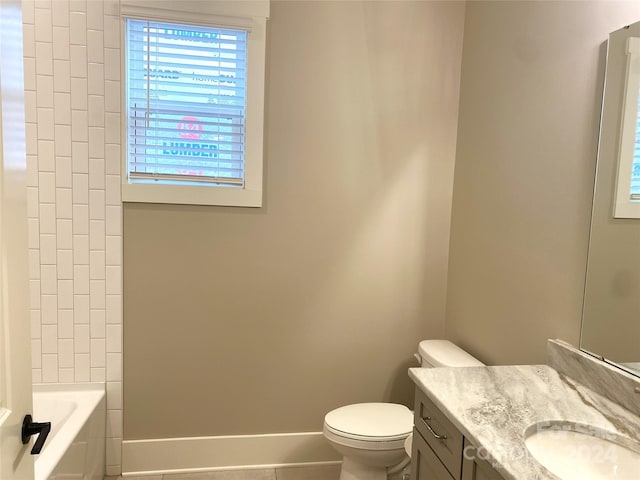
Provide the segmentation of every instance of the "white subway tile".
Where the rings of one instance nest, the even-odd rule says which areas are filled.
[[[73,219],[72,200],[72,192],[71,188],[56,188],[56,211],[58,219]]]
[[[87,1],[85,0],[69,0],[69,8],[71,12],[87,12]]]
[[[106,236],[106,250],[105,261],[106,265],[112,266],[121,265],[122,263],[122,237],[118,236]]]
[[[75,372],[74,368],[64,368],[60,367],[58,370],[59,378],[59,382],[62,383],[74,383],[75,381]]]
[[[105,113],[104,96],[100,95],[89,95],[88,100],[88,117],[89,127],[104,127],[105,123]],[[90,133],[90,140],[91,138],[91,131]]]
[[[121,325],[115,324],[107,324],[106,327],[106,351],[109,353],[122,353],[122,329]]]
[[[57,354],[42,354],[42,383],[58,383],[58,358]]]
[[[31,332],[31,339],[41,339],[41,331],[40,310],[38,309],[30,309]]]
[[[47,42],[51,43],[53,41],[52,32],[52,25],[51,10],[45,9],[35,8],[35,35],[36,41],[43,42]]]
[[[58,307],[61,309],[70,309],[74,308],[74,280],[58,280]]]
[[[52,0],[36,0],[35,3],[35,8],[37,8],[51,10],[51,4]]]
[[[54,116],[56,125],[71,125],[71,94],[62,92],[54,92]]]
[[[37,219],[39,215],[39,194],[37,185],[34,187],[27,187],[27,214],[28,218]]]
[[[56,235],[50,234],[40,234],[40,261],[42,265],[55,265],[57,260],[56,254],[57,250],[56,241]]]
[[[120,17],[113,15],[105,15],[103,20],[104,22],[104,46],[110,48],[120,48]]]
[[[72,172],[70,152],[69,156],[57,156],[56,161],[56,188],[66,188],[71,189],[73,185],[72,182]],[[58,128],[59,126],[55,127]]]
[[[98,310],[91,310],[90,327],[91,325],[90,332],[91,338],[106,339],[106,313],[104,309],[100,309]]]
[[[122,381],[122,355],[119,353],[106,353],[106,365],[107,381]]]
[[[108,325],[122,325],[122,298],[120,294],[116,295],[106,295],[106,319]]]
[[[28,24],[23,21],[23,54],[25,57],[36,58],[35,39],[35,26],[32,24]]]
[[[121,152],[120,145],[116,144],[105,144],[105,170],[107,174],[116,175],[120,175],[121,170],[120,157]]]
[[[120,206],[106,206],[106,235],[122,235],[122,215],[121,217],[122,207]]]
[[[107,382],[106,387],[107,409],[122,409],[122,386],[121,382]]]
[[[75,45],[87,45],[87,35],[86,14],[83,12],[75,12],[71,11],[69,16],[70,34],[70,44]]]
[[[53,108],[37,108],[38,121],[37,125],[38,131],[38,138],[44,140],[55,140],[55,124],[54,117]]]
[[[105,113],[105,143],[111,143],[116,144],[121,141],[121,133],[120,114],[114,113]]]
[[[118,16],[120,11],[119,6],[119,0],[104,0],[104,15],[107,16]],[[105,31],[106,29],[106,23],[105,25]]]
[[[112,113],[118,113],[119,115],[121,102],[120,81],[115,81],[107,80],[105,83],[105,111]]]
[[[108,438],[106,445],[106,457],[105,461],[106,465],[120,465],[122,460],[121,451],[122,451],[121,438]]]
[[[25,57],[23,60],[24,78],[25,90],[30,90],[35,91],[37,87],[36,84],[36,58]]]
[[[105,271],[105,250],[94,250],[90,252],[90,280],[105,280],[106,276]]]
[[[94,190],[90,189],[89,194],[89,208],[90,220],[105,220],[105,194],[104,190]]]
[[[90,292],[89,285],[90,280],[89,271],[89,266],[76,264],[73,268],[74,272],[74,293],[76,296],[83,295],[87,296]],[[84,298],[81,299],[84,301]]]
[[[57,247],[61,249],[66,249],[73,250],[73,231],[72,220],[66,219],[57,219]]]
[[[40,171],[46,171],[55,172],[55,145],[54,141],[45,140],[37,139],[37,149],[36,153],[38,156],[38,167]]]
[[[79,265],[89,265],[89,234],[85,235],[74,235],[74,264]],[[87,285],[89,278],[87,272]]]
[[[87,28],[102,31],[104,27],[103,19],[104,15],[104,5],[102,0],[87,0]]]
[[[91,367],[106,367],[105,339],[96,339],[92,338],[90,341]]]
[[[41,277],[40,282],[41,290],[41,294],[46,295],[50,294],[55,296],[57,293],[57,267],[55,264],[51,265],[46,265],[42,264],[41,267]]]
[[[41,203],[55,203],[56,198],[55,195],[55,173],[49,172],[41,172],[39,175],[39,199]]]
[[[54,61],[57,59],[60,60],[70,60],[70,48],[69,28],[61,26],[53,26],[53,48],[52,53]]]
[[[40,203],[40,233],[56,233],[56,206],[52,203]]]
[[[88,142],[72,142],[72,169],[73,173],[88,173]]]
[[[104,48],[104,69],[105,79],[108,80],[121,81],[121,71],[120,67],[121,63],[120,53],[120,49],[108,48]]]
[[[91,309],[105,309],[105,280],[90,280],[90,305]]]
[[[74,343],[72,339],[58,339],[58,350],[59,368],[73,368],[74,364]]]
[[[37,95],[35,91],[30,91],[28,90],[24,92],[25,110],[25,121],[33,123],[37,122]]]
[[[76,353],[90,353],[90,347],[89,324],[76,324],[74,327],[74,349]]]
[[[89,204],[89,175],[85,173],[73,173],[73,204]]]
[[[26,155],[38,155],[37,123],[25,123],[26,143]]]
[[[28,218],[27,222],[28,228],[28,248],[39,249],[39,237],[40,233],[39,222],[38,218]]]
[[[32,383],[34,384],[38,384],[43,383],[42,376],[42,370],[40,369],[34,369],[36,368],[32,369]],[[116,466],[111,469],[111,471],[115,471],[117,468],[119,472],[120,470],[120,466]],[[114,474],[117,475],[119,474]]]
[[[72,76],[71,81],[72,94],[71,97],[71,108],[77,110],[87,110],[88,106],[87,100],[88,96],[87,89],[88,89],[87,85],[88,81],[86,78],[73,78]]]
[[[42,351],[41,339],[32,339],[31,344],[32,351],[31,352],[32,364],[32,368],[40,369],[42,365],[41,359]]]
[[[71,90],[70,64],[70,60],[54,60],[54,91],[58,92],[62,92],[69,93]]]
[[[70,73],[71,77],[82,78],[87,78],[88,73],[87,60],[87,55],[86,46],[82,45],[76,45],[72,44],[70,47]]]
[[[89,338],[90,309],[90,299],[88,294],[86,295],[74,295],[74,322],[76,325],[81,324],[87,324],[87,338]]]
[[[39,107],[54,108],[54,77],[47,75],[42,75],[38,74],[36,78],[37,91],[36,89],[37,106]]]
[[[35,24],[35,0],[22,0],[22,19],[23,23]]]
[[[30,308],[36,309],[40,309],[41,307],[40,281],[41,280],[29,280],[29,300]]]
[[[89,158],[97,158],[104,159],[104,154],[105,136],[104,127],[89,127]]]
[[[58,310],[58,337],[66,339],[74,339],[74,325],[73,310],[66,309],[64,310]]]
[[[122,272],[120,266],[106,266],[106,294],[122,294]]]
[[[53,354],[58,353],[58,336],[57,332],[58,328],[57,325],[42,325],[42,354]]]
[[[89,161],[89,188],[93,190],[105,190],[105,163],[103,158],[91,158]]]
[[[103,367],[92,367],[91,370],[91,382],[93,382],[102,383],[106,381],[106,369]]]
[[[35,62],[34,64],[35,68],[35,72],[40,75],[53,75],[53,48],[51,43],[47,42],[36,42],[35,48],[36,52]]]
[[[105,224],[104,220],[90,220],[90,250],[104,250],[106,241],[105,240]]]
[[[109,409],[106,413],[106,437],[109,438],[120,437],[122,433],[122,410],[117,410]]]
[[[41,321],[43,325],[48,324],[57,324],[57,314],[58,310],[57,305],[57,295],[41,295]]]
[[[113,206],[117,206],[121,205],[121,193],[120,189],[121,185],[119,175],[106,175],[105,179],[106,185],[105,193],[106,205]]]
[[[72,250],[57,250],[57,269],[58,279],[73,280],[73,257]]]
[[[37,249],[28,249],[29,280],[40,280],[40,251]]]
[[[104,62],[104,45],[103,34],[102,30],[89,30],[87,33],[87,53],[89,62],[102,63]]]
[[[81,353],[75,353],[75,382],[90,382],[90,359],[89,354]]]
[[[72,110],[72,142],[88,142],[88,114],[86,110]],[[73,99],[73,93],[72,96]]]
[[[37,192],[38,182],[38,162],[37,155],[27,155],[27,187],[34,187]],[[35,198],[37,199],[37,194]]]
[[[55,5],[53,5],[52,12],[52,23],[54,26],[54,43],[55,41],[55,27],[69,27],[69,5],[67,1],[56,1]]]
[[[104,83],[105,79],[104,74],[104,65],[101,63],[88,63],[88,93],[96,95],[104,95]]]
[[[88,205],[73,205],[73,235],[84,234],[89,234],[89,218]]]

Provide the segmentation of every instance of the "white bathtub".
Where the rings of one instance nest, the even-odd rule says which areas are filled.
[[[34,413],[33,418],[35,422],[52,422],[52,428],[42,451],[35,459],[35,480],[103,480],[105,468],[105,397],[104,384],[65,384],[63,385],[34,385],[33,390]]]

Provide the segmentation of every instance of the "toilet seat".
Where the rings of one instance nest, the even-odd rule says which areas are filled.
[[[341,407],[326,414],[323,428],[325,436],[337,443],[355,448],[375,450],[385,450],[402,449],[407,436],[411,433],[413,426],[413,416],[411,411],[403,405],[388,403],[362,403]]]

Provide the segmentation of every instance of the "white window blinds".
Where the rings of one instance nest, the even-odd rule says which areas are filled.
[[[247,52],[247,32],[242,30],[206,27],[131,19],[126,19],[127,45],[126,69],[127,75],[127,173],[129,182],[149,183],[186,184],[191,183],[234,186],[244,186],[244,164]]]
[[[631,178],[630,199],[634,201],[640,201],[640,93],[638,96],[638,106],[636,115],[635,136],[633,155]]]

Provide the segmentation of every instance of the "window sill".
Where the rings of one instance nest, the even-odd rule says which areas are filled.
[[[122,183],[122,202],[156,203],[171,204],[225,206],[248,207],[262,207],[262,191],[245,188],[204,185],[168,185],[146,184]]]

